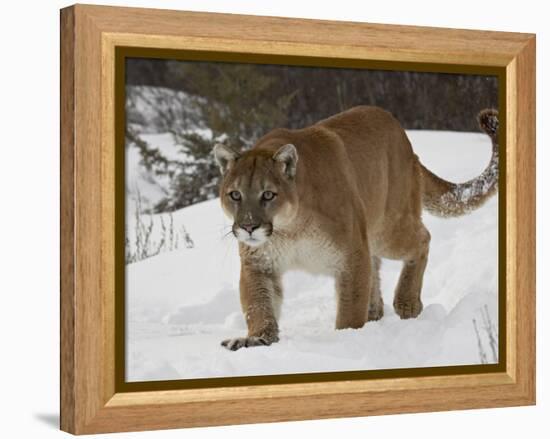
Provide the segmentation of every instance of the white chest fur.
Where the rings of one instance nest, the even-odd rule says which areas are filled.
[[[274,240],[270,248],[267,253],[272,260],[276,269],[282,273],[295,269],[302,270],[314,274],[334,275],[342,266],[343,262],[343,255],[331,241],[319,234],[308,234],[308,236],[301,237],[297,239]]]

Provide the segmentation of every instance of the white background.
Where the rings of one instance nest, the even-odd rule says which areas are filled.
[[[59,391],[59,230],[59,36],[59,8],[69,4],[62,1],[34,1],[12,0],[3,4],[0,20],[2,59],[0,67],[1,150],[0,191],[1,213],[0,332],[1,336],[0,365],[1,382],[0,435],[4,437],[57,437],[64,434],[57,431]],[[271,424],[123,434],[115,437],[159,437],[214,438],[238,435],[242,438],[311,435],[332,436],[343,433],[348,437],[394,437],[398,435],[427,438],[484,437],[516,438],[521,436],[542,437],[549,430],[546,415],[550,415],[548,375],[549,362],[548,319],[543,319],[543,311],[549,307],[548,290],[548,234],[542,227],[548,222],[547,193],[550,174],[544,167],[549,165],[547,144],[549,140],[542,122],[548,120],[547,106],[540,104],[548,98],[548,25],[544,1],[461,0],[456,2],[396,0],[375,2],[342,0],[332,2],[284,0],[270,1],[225,0],[171,1],[135,0],[131,2],[112,0],[108,4],[281,16],[527,32],[537,33],[538,71],[537,115],[538,123],[538,213],[538,295],[537,299],[538,343],[538,406],[528,407]]]

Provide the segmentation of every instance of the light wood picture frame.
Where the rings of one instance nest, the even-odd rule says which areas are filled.
[[[61,430],[78,434],[387,414],[535,404],[535,35],[527,34],[402,26],[82,5],[76,5],[61,10]],[[500,325],[504,339],[498,366],[491,369],[464,369],[420,370],[415,373],[392,373],[316,379],[228,380],[209,385],[175,386],[169,383],[152,388],[126,387],[120,365],[121,337],[124,333],[124,319],[116,318],[121,308],[121,275],[117,271],[120,249],[115,240],[120,232],[120,192],[115,190],[122,132],[117,127],[116,109],[124,85],[117,64],[136,49],[143,53],[201,53],[201,59],[278,60],[298,59],[308,65],[363,66],[437,72],[491,72],[499,77],[502,156],[501,168],[506,178],[500,182],[500,214],[503,292]]]

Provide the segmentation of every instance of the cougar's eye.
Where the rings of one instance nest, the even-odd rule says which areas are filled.
[[[230,198],[235,201],[240,201],[241,199],[241,193],[237,191],[233,191],[229,193]]]
[[[264,191],[262,195],[262,199],[266,201],[269,201],[274,199],[276,195],[274,192],[270,191]]]

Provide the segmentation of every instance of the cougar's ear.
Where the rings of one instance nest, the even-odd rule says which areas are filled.
[[[296,170],[298,158],[298,154],[296,148],[293,144],[286,144],[278,149],[278,150],[273,156],[274,160],[283,164],[283,172],[290,178],[294,178],[296,174]]]
[[[229,147],[225,145],[219,143],[214,146],[213,150],[215,159],[221,171],[222,175],[226,173],[240,156],[241,155]]]

